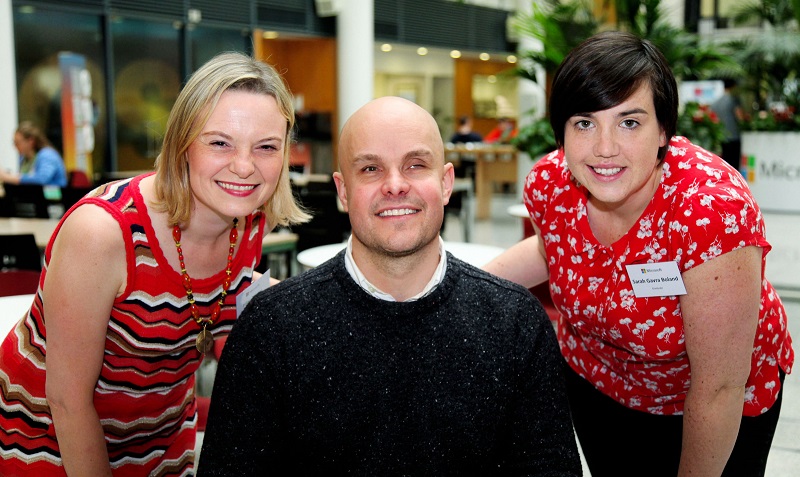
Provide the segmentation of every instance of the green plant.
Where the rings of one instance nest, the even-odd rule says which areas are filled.
[[[519,150],[528,154],[530,158],[535,159],[544,154],[557,148],[555,138],[548,118],[539,118],[520,128],[519,128],[517,136],[511,140],[511,144]]]
[[[702,105],[695,102],[687,102],[684,107],[678,118],[677,127],[677,134],[686,137],[695,144],[699,145],[708,151],[717,154],[721,154],[721,145],[725,138],[725,131],[724,127],[720,122],[716,114],[706,105]]]
[[[800,0],[751,0],[742,4],[733,12],[732,19],[737,23],[757,21],[762,27],[758,34],[728,42],[725,46],[731,49],[732,55],[742,67],[744,73],[739,81],[742,104],[753,106],[745,108],[746,119],[741,123],[742,130],[779,131],[800,130],[800,122],[793,113],[800,105],[800,31],[797,26],[800,21]]]
[[[747,114],[740,124],[741,130],[756,131],[796,131],[800,130],[800,116],[796,114],[796,108],[792,106],[784,107],[774,107],[767,110],[760,110],[753,114]]]
[[[530,50],[522,52],[515,74],[538,83],[536,65],[540,67],[548,74],[554,72],[569,52],[581,42],[598,31],[600,23],[593,15],[593,3],[589,0],[570,0],[563,2],[556,0],[550,0],[543,2],[534,2],[530,14],[517,14],[513,20],[514,27],[520,35],[527,36],[541,43],[541,50]]]

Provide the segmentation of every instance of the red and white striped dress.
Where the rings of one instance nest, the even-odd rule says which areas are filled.
[[[125,241],[128,276],[127,289],[114,303],[109,320],[103,364],[94,394],[94,403],[104,429],[113,476],[180,476],[192,474],[196,431],[195,373],[202,360],[194,342],[201,328],[192,320],[180,273],[169,266],[157,241],[138,184],[145,175],[101,186],[80,202],[100,205],[119,221]],[[0,345],[0,476],[64,476],[59,448],[45,395],[45,362],[47,347],[46,317],[43,312],[42,291],[54,237],[45,251],[45,264],[32,307]],[[243,237],[232,263],[232,285],[223,305],[220,319],[210,329],[216,337],[228,335],[235,318],[235,297],[251,283],[253,270],[260,256],[264,215],[257,213],[247,217]],[[212,277],[192,280],[194,296],[203,316],[210,314],[210,307],[221,295],[222,271]]]

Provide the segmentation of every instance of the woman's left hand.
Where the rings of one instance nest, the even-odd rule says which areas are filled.
[[[682,450],[678,476],[721,476],[736,440],[743,410],[745,387],[750,371],[753,348],[759,313],[762,278],[762,248],[749,246],[716,257],[682,274],[687,293],[680,298],[681,311],[683,319],[686,347],[691,368],[691,381],[684,408]]]

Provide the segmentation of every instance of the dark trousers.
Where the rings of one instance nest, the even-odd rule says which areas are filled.
[[[681,452],[682,430],[682,416],[655,415],[630,409],[603,394],[565,365],[568,391],[574,426],[592,477],[625,477],[630,476],[673,477],[677,475]],[[766,413],[756,417],[743,416],[737,440],[722,477],[763,477],[780,410],[783,390],[782,385],[777,401]],[[785,375],[781,373],[782,384]]]
[[[738,171],[741,171],[741,140],[733,140],[721,143],[722,151],[721,155],[722,159],[732,166]]]

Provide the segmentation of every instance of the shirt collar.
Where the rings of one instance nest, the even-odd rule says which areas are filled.
[[[352,235],[348,238],[345,256],[345,266],[348,272],[355,281],[369,294],[376,298],[387,301],[397,301],[391,295],[380,290],[368,281],[356,264],[352,254]],[[442,281],[446,271],[446,253],[443,239],[439,235],[439,262],[430,280],[421,292],[405,301],[415,301],[427,295],[434,290],[437,285]]]

